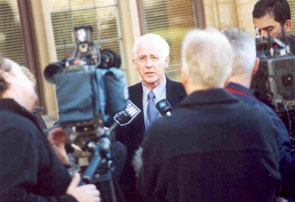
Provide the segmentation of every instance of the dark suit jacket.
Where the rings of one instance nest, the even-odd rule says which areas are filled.
[[[143,105],[142,101],[143,91],[141,82],[140,82],[128,88],[129,92],[129,98],[141,111],[139,115],[128,125],[124,128],[120,128],[116,134],[116,138],[127,147],[127,160],[121,176],[120,183],[126,199],[129,202],[134,201],[139,202],[139,200],[136,196],[136,188],[135,184],[136,182],[135,177],[135,173],[131,163],[134,153],[138,148],[143,140],[143,136],[145,128],[143,110]],[[172,81],[167,78],[166,89],[166,98],[173,108],[177,107],[176,106],[186,95],[185,91],[181,83]]]
[[[247,105],[223,89],[212,89],[204,91],[197,91],[188,96],[179,106],[170,117],[161,118],[147,130],[142,152],[143,164],[138,179],[138,187],[147,202],[255,202],[274,202],[276,188],[280,181],[279,164],[279,155],[275,136],[276,130],[268,116],[258,107]]]

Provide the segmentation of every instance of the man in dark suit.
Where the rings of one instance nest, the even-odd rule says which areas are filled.
[[[146,202],[217,202],[249,202],[274,202],[276,189],[280,181],[280,176],[278,163],[279,155],[275,135],[276,130],[269,119],[260,108],[247,105],[228,92],[224,88],[230,76],[233,59],[233,53],[230,43],[223,34],[216,30],[193,30],[185,36],[182,48],[182,82],[188,95],[173,112],[171,116],[161,118],[147,130],[143,144],[142,158],[143,162],[138,178],[138,189]]]
[[[186,95],[182,84],[178,82],[172,81],[165,76],[165,71],[167,68],[170,60],[169,53],[169,45],[161,36],[154,34],[147,34],[142,36],[135,42],[133,50],[134,52],[134,56],[133,63],[142,80],[141,82],[129,87],[129,99],[142,111],[131,124],[117,132],[117,139],[127,147],[127,152],[128,152],[126,164],[121,176],[120,183],[127,202],[140,202],[141,200],[136,191],[135,181],[135,172],[132,166],[131,162],[135,152],[139,147],[143,139],[143,135],[146,128],[150,126],[154,120],[161,116],[155,108],[154,104],[163,99],[167,99],[171,106],[175,107]],[[154,97],[149,96],[151,92]]]
[[[230,42],[235,53],[235,57],[233,65],[233,69],[227,89],[230,93],[231,92],[246,103],[252,106],[257,106],[265,111],[265,116],[269,116],[273,122],[274,127],[276,127],[278,132],[276,137],[280,155],[280,172],[282,176],[282,183],[280,196],[287,198],[291,201],[291,196],[295,197],[294,196],[295,184],[295,155],[291,151],[291,144],[288,131],[286,128],[284,123],[272,109],[264,103],[256,99],[254,94],[250,89],[251,79],[258,69],[259,60],[256,56],[256,50],[255,41],[251,34],[237,28],[227,28],[224,32]]]

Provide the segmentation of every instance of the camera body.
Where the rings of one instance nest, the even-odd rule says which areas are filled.
[[[111,168],[112,164],[111,153],[111,141],[109,135],[111,131],[106,130],[105,127],[111,124],[116,113],[125,109],[127,105],[128,97],[128,88],[124,72],[119,69],[121,62],[120,56],[113,51],[105,49],[100,49],[92,40],[92,27],[88,26],[82,26],[80,27],[75,27],[75,31],[76,47],[72,49],[65,59],[50,64],[45,68],[44,75],[46,80],[55,85],[59,112],[59,118],[57,124],[70,132],[69,137],[69,144],[74,155],[75,160],[83,171],[85,170],[84,178],[89,182],[99,169],[107,170]]]
[[[259,57],[260,61],[258,70],[252,79],[251,88],[257,98],[271,107],[278,115],[282,119],[289,131],[292,137],[295,131],[295,79],[295,56],[291,53],[288,42],[288,38],[284,34],[284,30],[282,30],[284,43],[279,39],[270,37],[261,39],[257,36],[256,41],[257,56]]]
[[[59,111],[59,118],[58,123],[63,125],[72,126],[79,124],[80,125],[85,122],[89,122],[100,119],[106,124],[111,121],[113,116],[118,112],[122,110],[126,107],[128,98],[128,91],[124,73],[116,67],[111,67],[107,69],[103,69],[93,65],[87,65],[83,61],[73,58],[71,58],[48,65],[45,70],[45,78],[50,82],[55,84]]]
[[[258,99],[264,102],[273,107],[275,111],[279,113],[285,111],[282,107],[282,103],[287,106],[288,110],[295,110],[295,60],[295,56],[291,55],[287,55],[283,56],[278,56],[267,59],[264,58],[260,59],[259,68],[257,72],[253,78],[253,83],[252,88],[254,88],[254,92]]]

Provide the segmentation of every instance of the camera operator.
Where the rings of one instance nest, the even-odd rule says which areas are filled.
[[[1,201],[18,201],[22,202],[31,201],[72,201],[91,202],[100,201],[99,192],[94,185],[90,185],[78,186],[80,181],[80,177],[77,173],[72,180],[63,164],[60,162],[31,112],[34,108],[37,98],[33,84],[24,74],[19,65],[8,59],[0,57],[0,153],[0,163],[1,167],[0,180],[0,195]]]
[[[292,53],[295,54],[295,36],[290,34],[292,22],[291,21],[291,14],[289,5],[287,0],[259,0],[255,5],[252,14],[255,28],[258,28],[261,39],[265,36],[268,37],[268,29],[271,36],[278,38],[282,37],[282,28],[284,28],[290,44]]]
[[[259,60],[256,56],[256,50],[255,41],[253,37],[248,33],[244,31],[237,28],[227,28],[224,32],[231,44],[235,54],[235,58],[233,63],[233,67],[232,73],[230,78],[230,82],[227,87],[227,90],[232,93],[240,99],[250,105],[257,106],[265,111],[265,115],[270,117],[273,122],[273,126],[277,128],[277,142],[279,150],[280,156],[280,161],[279,166],[282,177],[282,189],[280,195],[288,199],[293,190],[294,193],[295,183],[295,156],[291,152],[291,145],[288,131],[282,121],[272,109],[264,103],[255,98],[255,95],[250,91],[250,85],[252,77],[256,72],[258,70]]]
[[[61,128],[56,128],[56,127],[48,129],[46,124],[42,117],[35,108],[32,112],[32,114],[37,122],[40,128],[47,134],[47,138],[51,145],[54,151],[58,157],[64,165],[69,165],[69,159],[65,149],[65,143],[69,134],[66,131]],[[35,87],[36,84],[36,78],[28,68],[23,66],[19,66],[27,78],[32,82]]]
[[[170,117],[165,117],[157,121],[147,130],[143,144],[143,166],[140,171],[138,179],[138,187],[140,192],[144,197],[146,201],[192,202],[203,201],[209,202],[218,201],[234,202],[238,201],[243,202],[274,201],[276,188],[280,181],[280,174],[278,168],[278,151],[275,136],[275,131],[269,118],[265,116],[264,112],[258,108],[247,105],[228,92],[224,88],[230,76],[233,59],[233,52],[230,44],[224,35],[218,31],[213,29],[206,30],[193,30],[185,36],[182,47],[182,82],[188,95]]]

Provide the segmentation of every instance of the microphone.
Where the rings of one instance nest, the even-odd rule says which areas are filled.
[[[128,100],[127,103],[126,107],[121,111],[115,114],[114,118],[113,116],[114,122],[109,128],[106,132],[107,132],[107,135],[110,135],[112,131],[114,131],[115,130],[117,126],[125,126],[131,123],[135,118],[141,111],[132,101]]]
[[[173,109],[172,108],[168,101],[165,99],[160,100],[158,103],[157,101],[156,107],[162,116],[168,115],[166,116],[171,116],[171,113]]]
[[[121,126],[124,126],[130,124],[141,111],[132,101],[128,100],[127,103],[127,105],[124,110],[120,111],[121,112],[116,113],[114,117],[115,123]]]

